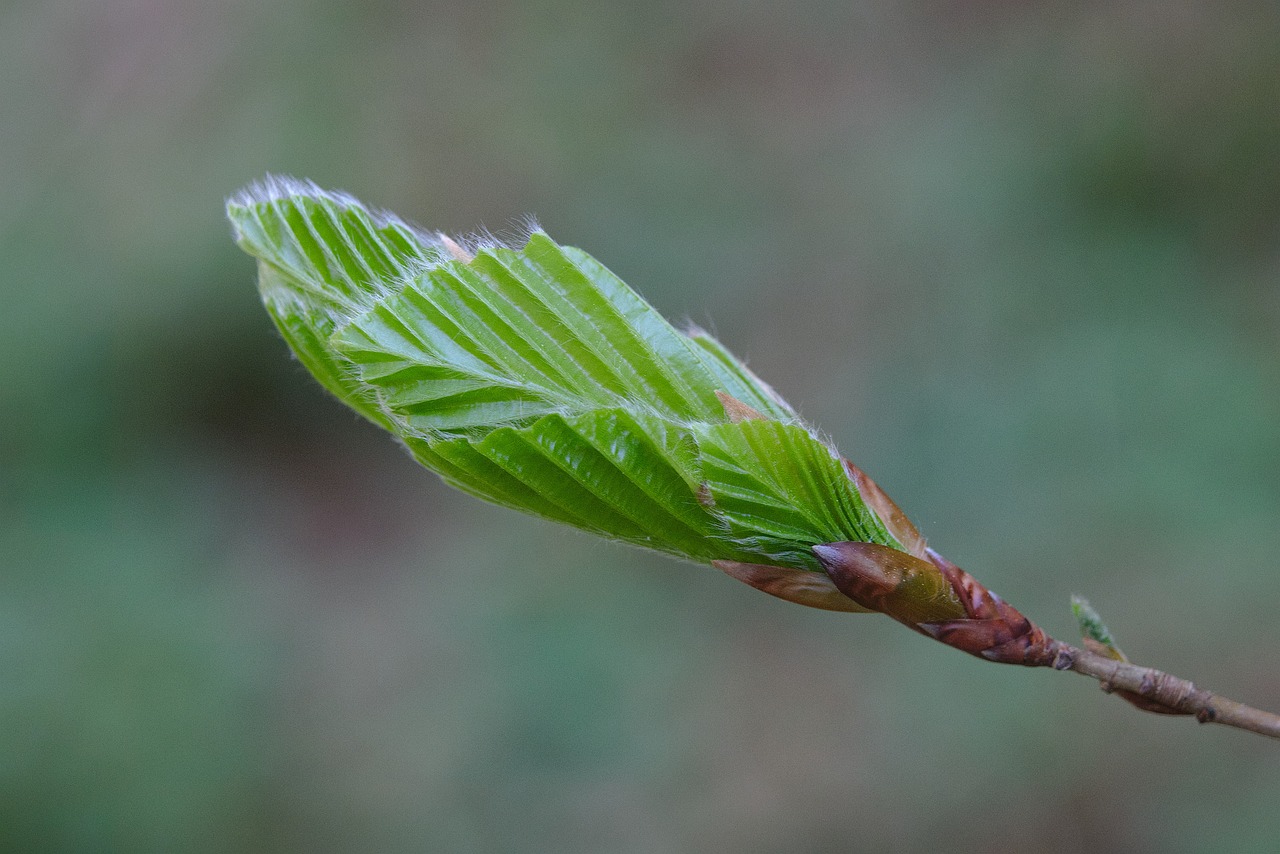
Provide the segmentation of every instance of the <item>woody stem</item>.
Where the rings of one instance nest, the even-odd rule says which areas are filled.
[[[1059,656],[1053,665],[1055,669],[1070,670],[1098,680],[1104,692],[1122,691],[1137,695],[1175,713],[1194,715],[1202,723],[1217,723],[1280,739],[1280,715],[1257,709],[1198,688],[1191,682],[1161,671],[1117,660],[1066,644],[1060,644]]]

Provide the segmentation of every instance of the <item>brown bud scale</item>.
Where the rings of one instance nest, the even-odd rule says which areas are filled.
[[[950,646],[991,661],[1032,666],[1055,666],[1063,646],[972,576],[930,549],[926,549],[927,561],[896,549],[872,543],[842,542],[815,546],[813,551],[841,593],[863,606],[886,614],[912,628]]]

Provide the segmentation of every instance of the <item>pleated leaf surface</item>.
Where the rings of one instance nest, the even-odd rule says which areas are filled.
[[[818,543],[857,539],[899,547],[861,497],[833,451],[800,422],[791,408],[717,341],[699,330],[682,333],[594,258],[534,230],[518,248],[493,241],[454,241],[413,228],[391,215],[370,212],[352,198],[289,180],[275,180],[247,189],[227,205],[238,243],[259,261],[259,284],[264,302],[291,348],[324,386],[365,416],[396,434],[420,463],[472,495],[597,534],[699,561],[726,559],[819,569],[809,549]],[[717,392],[728,394],[759,414],[744,420],[730,420]]]

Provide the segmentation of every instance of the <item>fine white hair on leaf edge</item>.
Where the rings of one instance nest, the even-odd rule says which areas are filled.
[[[507,227],[495,232],[482,225],[471,231],[457,234],[435,233],[441,238],[447,237],[456,247],[472,257],[488,250],[507,249],[518,251],[526,246],[532,236],[545,233],[533,215],[527,214],[516,219]],[[446,243],[445,247],[450,253],[449,257],[457,258],[456,254]]]
[[[300,179],[290,176],[267,173],[263,178],[251,183],[227,199],[227,207],[251,207],[256,205],[271,204],[298,198],[305,198],[326,202],[339,207],[357,209],[367,214],[375,226],[379,228],[394,226],[408,230],[425,248],[439,251],[443,248],[435,234],[389,211],[365,204],[350,193],[325,189],[309,179]]]
[[[425,229],[391,212],[365,204],[353,195],[344,191],[326,190],[311,180],[269,173],[262,178],[251,183],[227,199],[227,207],[249,207],[301,198],[320,200],[341,207],[354,208],[364,211],[377,227],[396,226],[406,229],[426,248],[439,252],[442,260],[458,258],[458,248],[471,257],[485,250],[498,248],[521,249],[534,234],[545,233],[535,217],[528,213],[513,220],[510,226],[495,233],[482,226],[470,232],[453,234]]]

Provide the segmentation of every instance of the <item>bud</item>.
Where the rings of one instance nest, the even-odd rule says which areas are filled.
[[[1053,666],[1062,646],[973,577],[929,548],[926,560],[895,549],[871,543],[841,542],[815,546],[812,550],[838,589],[860,605],[883,613],[924,634],[963,651],[995,662],[1040,666]]]
[[[967,618],[967,614],[947,577],[934,565],[897,549],[866,542],[841,542],[814,546],[813,552],[837,588],[851,599],[869,610],[881,612],[919,631],[921,624]]]
[[[1098,613],[1084,597],[1072,595],[1072,610],[1079,624],[1085,648],[1096,654],[1119,662],[1128,663],[1129,659],[1117,645],[1109,630]],[[1140,709],[1158,714],[1185,715],[1190,713],[1171,708],[1158,701],[1135,692],[1119,689],[1113,689],[1115,694]],[[1104,690],[1108,690],[1110,686],[1104,684]]]

